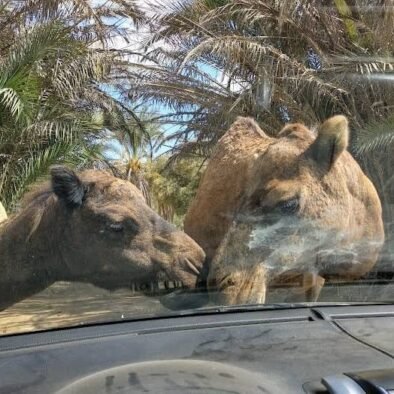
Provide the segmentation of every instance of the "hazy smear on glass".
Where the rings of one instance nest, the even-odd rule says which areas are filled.
[[[290,269],[314,271],[317,270],[316,263],[316,259],[317,253],[337,253],[344,238],[344,234],[337,231],[319,229],[312,221],[293,217],[283,217],[273,224],[261,223],[253,224],[253,228],[248,245],[249,250],[253,253],[258,253],[261,251],[264,261],[260,262],[266,267],[271,270],[282,272]],[[348,245],[349,249],[348,254],[352,248],[352,245]]]

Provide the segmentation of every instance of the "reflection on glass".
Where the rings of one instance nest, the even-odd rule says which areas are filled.
[[[394,298],[393,273],[393,209],[394,51],[392,9],[377,1],[337,2],[264,1],[198,0],[172,2],[76,2],[46,1],[14,2],[0,0],[0,267],[0,333],[7,334],[89,323],[214,310],[216,306],[249,308],[306,302],[392,302]]]

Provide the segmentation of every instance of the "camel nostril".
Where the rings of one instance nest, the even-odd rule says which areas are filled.
[[[222,290],[236,285],[236,283],[232,277],[230,276],[232,275],[225,275],[218,283],[218,290]]]

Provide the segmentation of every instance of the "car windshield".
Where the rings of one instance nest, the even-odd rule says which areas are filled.
[[[394,175],[394,7],[391,0],[176,0],[66,0],[0,1],[0,335],[5,335],[98,323],[238,309],[286,307],[308,303],[392,303],[394,299]]]

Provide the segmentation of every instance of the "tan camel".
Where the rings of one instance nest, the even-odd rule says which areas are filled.
[[[65,167],[54,167],[51,172],[51,185],[42,185],[27,198],[21,212],[9,218],[0,228],[0,310],[9,306],[44,289],[59,280],[87,282],[110,290],[129,286],[131,282],[141,282],[157,280],[162,276],[170,280],[181,281],[187,287],[194,287],[205,259],[204,252],[192,239],[164,220],[148,206],[139,190],[130,183],[98,171],[85,171],[78,175]]]
[[[185,231],[206,251],[209,268],[208,282],[210,289],[219,292],[219,302],[227,304],[264,303],[267,286],[274,282],[293,281],[302,277],[308,300],[316,300],[326,278],[353,279],[358,278],[370,271],[376,262],[384,237],[380,199],[373,185],[350,154],[346,151],[348,140],[348,122],[344,116],[339,115],[329,119],[318,127],[317,136],[302,124],[288,124],[280,132],[277,138],[268,137],[251,118],[238,118],[216,146],[185,220]]]

